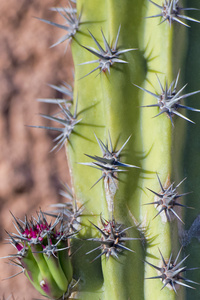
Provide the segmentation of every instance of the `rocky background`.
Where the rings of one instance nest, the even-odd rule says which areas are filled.
[[[50,204],[63,201],[59,195],[60,181],[69,183],[68,168],[64,148],[57,152],[49,153],[53,145],[52,139],[56,136],[49,131],[27,127],[26,125],[48,125],[47,121],[40,117],[38,113],[53,114],[55,109],[54,105],[49,105],[36,101],[37,98],[55,98],[61,96],[53,90],[46,83],[57,85],[64,81],[72,84],[72,74],[73,66],[70,48],[65,52],[65,43],[54,48],[49,47],[63,35],[62,30],[46,24],[33,17],[38,17],[62,23],[61,18],[57,12],[51,12],[49,8],[60,4],[64,6],[67,2],[61,2],[50,0],[0,0],[0,7],[0,258],[16,252],[12,246],[6,243],[5,229],[9,232],[15,232],[10,211],[17,217],[23,220],[26,213],[28,217],[35,215],[39,208],[47,211]],[[41,298],[34,290],[24,275],[22,274],[10,279],[4,280],[21,270],[7,263],[9,259],[0,259],[0,299],[11,299],[12,293],[15,300]]]

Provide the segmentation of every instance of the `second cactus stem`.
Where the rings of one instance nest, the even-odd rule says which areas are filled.
[[[179,181],[172,185],[172,161],[171,157],[173,132],[175,131],[174,118],[179,113],[172,108],[180,103],[179,92],[182,86],[181,72],[186,46],[185,38],[186,34],[184,25],[170,24],[167,20],[158,26],[158,18],[144,18],[156,14],[159,8],[150,1],[87,1],[77,2],[77,11],[82,12],[81,19],[83,23],[72,44],[72,49],[75,66],[75,88],[74,93],[78,98],[79,111],[84,109],[83,122],[91,125],[79,126],[79,133],[91,140],[81,139],[77,136],[73,138],[73,148],[67,147],[72,172],[73,184],[78,201],[84,204],[93,224],[88,224],[88,217],[83,221],[88,228],[84,234],[90,231],[94,234],[93,242],[100,231],[107,232],[100,219],[100,214],[108,223],[113,221],[124,228],[131,227],[124,233],[127,239],[126,246],[129,250],[108,255],[107,244],[102,241],[93,245],[88,251],[92,261],[97,256],[101,256],[101,265],[96,266],[97,262],[93,262],[90,276],[96,273],[97,267],[101,269],[103,278],[99,277],[99,287],[92,293],[81,294],[81,299],[132,299],[175,299],[178,282],[169,283],[165,289],[161,290],[166,281],[143,279],[159,276],[164,280],[161,273],[149,264],[162,267],[160,252],[168,263],[172,253],[174,261],[180,249],[178,230],[183,224],[176,200],[170,202],[179,191]],[[120,154],[120,162],[125,165],[117,166],[116,159],[111,153],[117,152],[130,136],[130,138]],[[173,98],[177,92],[174,102],[168,109],[168,100]],[[77,261],[77,272],[84,273],[81,266]],[[100,245],[101,255],[92,250]],[[84,281],[80,285],[90,286],[90,282]],[[184,288],[180,288],[178,292],[180,298]],[[111,150],[110,139],[115,147]],[[126,168],[125,163],[132,166]],[[183,128],[186,121],[182,120]],[[166,103],[161,102],[166,98]],[[96,225],[101,230],[95,229]],[[115,164],[111,163],[112,158]]]

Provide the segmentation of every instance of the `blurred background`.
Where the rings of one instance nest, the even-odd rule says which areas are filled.
[[[6,244],[7,235],[5,231],[16,232],[10,211],[17,217],[23,220],[25,215],[29,217],[32,215],[36,217],[36,213],[39,209],[48,210],[50,204],[61,201],[59,194],[61,186],[60,182],[69,182],[68,167],[64,149],[50,153],[53,146],[52,138],[56,136],[51,132],[46,130],[27,127],[24,125],[47,125],[48,121],[40,117],[38,113],[53,114],[57,107],[35,101],[39,98],[56,98],[60,97],[59,93],[49,87],[47,83],[57,85],[65,81],[72,84],[72,77],[73,66],[70,48],[65,52],[66,43],[53,48],[49,48],[63,35],[63,31],[33,18],[38,17],[62,23],[61,18],[57,12],[53,12],[48,8],[60,5],[65,6],[67,2],[48,0],[41,1],[37,0],[0,0],[0,7],[0,258],[16,252],[13,246]],[[14,294],[15,300],[38,298],[40,294],[36,292],[23,274],[10,279],[5,279],[21,271],[20,269],[8,264],[9,258],[0,260],[0,299],[11,299],[10,295]]]

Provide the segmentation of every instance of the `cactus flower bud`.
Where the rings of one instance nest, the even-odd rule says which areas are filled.
[[[12,245],[18,250],[17,254],[12,255],[16,264],[21,266],[25,274],[34,287],[44,296],[53,299],[67,299],[70,294],[71,287],[74,286],[73,271],[69,255],[70,242],[69,238],[73,236],[76,232],[70,233],[64,223],[64,219],[61,215],[57,217],[53,224],[47,222],[47,220],[42,211],[39,211],[37,220],[33,217],[28,221],[26,217],[24,222],[18,219],[13,215],[18,233],[8,234]]]

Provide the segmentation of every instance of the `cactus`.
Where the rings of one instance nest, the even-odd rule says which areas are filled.
[[[46,214],[55,219],[53,225],[48,224],[44,213],[40,212],[37,220],[21,222],[15,218],[19,234],[9,234],[10,241],[19,251],[14,257],[36,289],[44,296],[53,299],[124,299],[144,300],[157,299],[198,299],[198,292],[194,287],[200,283],[198,270],[199,264],[198,246],[192,247],[193,237],[199,238],[198,203],[197,196],[189,196],[192,186],[197,193],[193,180],[197,183],[199,171],[193,164],[198,165],[198,153],[195,141],[198,137],[198,123],[199,111],[197,101],[200,93],[196,65],[191,72],[189,56],[193,55],[194,62],[198,61],[198,56],[193,51],[192,44],[199,45],[199,21],[192,17],[192,11],[200,7],[190,8],[193,1],[187,4],[177,0],[123,0],[77,0],[76,7],[71,0],[66,8],[53,8],[65,21],[64,25],[47,20],[38,20],[57,27],[67,32],[52,46],[57,46],[62,43],[70,44],[75,65],[73,93],[69,83],[58,86],[50,86],[63,94],[64,99],[38,99],[40,101],[57,105],[59,110],[55,116],[41,115],[52,122],[52,126],[31,126],[58,132],[52,151],[62,151],[65,146],[70,168],[72,191],[67,185],[67,190],[61,194],[73,203],[55,205],[54,209]],[[189,104],[192,98],[196,99],[194,105]],[[192,205],[195,210],[190,211]],[[195,170],[195,174],[189,170]]]

